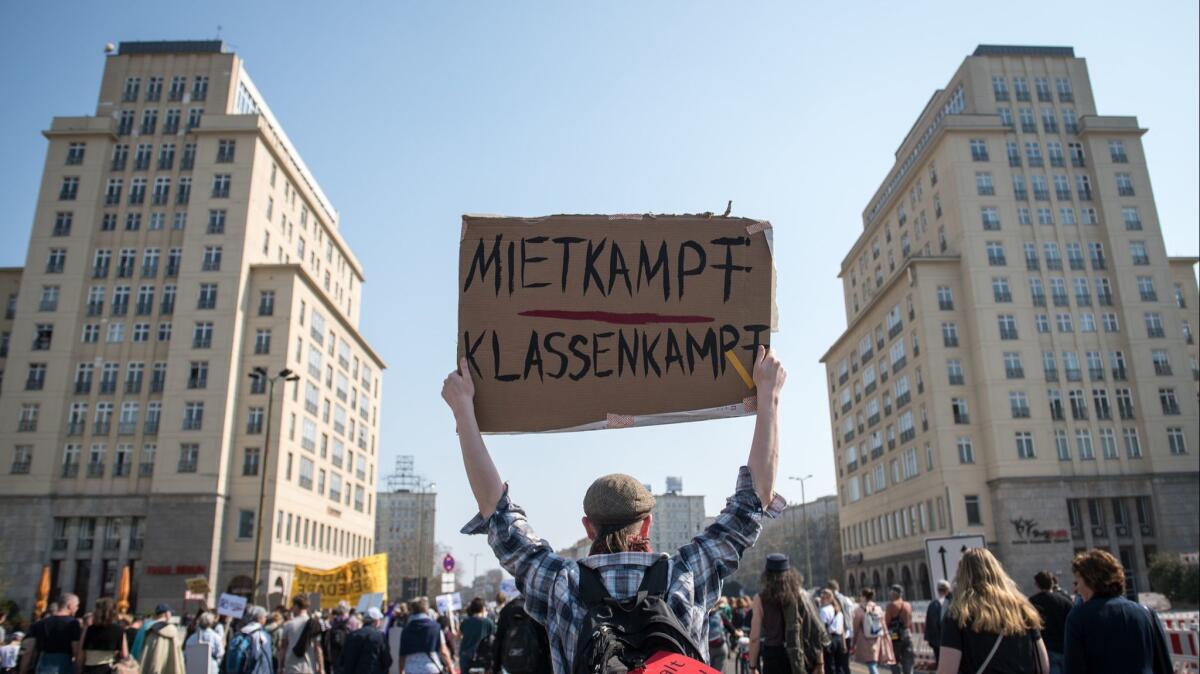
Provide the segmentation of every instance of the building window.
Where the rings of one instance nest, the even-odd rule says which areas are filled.
[[[1181,427],[1167,427],[1167,436],[1171,455],[1183,455],[1187,453],[1187,446],[1186,437]]]
[[[1071,456],[1070,447],[1068,437],[1066,431],[1057,428],[1054,433],[1057,456],[1060,461],[1071,461]]]
[[[1158,390],[1159,398],[1163,414],[1172,416],[1180,414],[1180,409],[1174,388],[1170,387],[1160,387]]]
[[[962,398],[952,398],[951,401],[953,419],[955,424],[965,425],[970,423],[969,412],[966,399]]]
[[[1129,173],[1115,173],[1115,182],[1119,196],[1135,196],[1135,192],[1132,180]]]
[[[181,443],[177,472],[182,473],[197,473],[199,445],[195,443]]]
[[[203,421],[204,406],[204,402],[185,402],[182,430],[201,430]]]
[[[1027,431],[1019,431],[1015,433],[1015,441],[1018,458],[1023,459],[1035,459],[1036,456],[1033,437],[1031,433]]]
[[[939,307],[940,310],[953,310],[954,306],[952,292],[950,288],[946,286],[939,286],[937,289],[937,295]]]
[[[982,519],[980,499],[977,495],[965,495],[964,500],[967,520],[967,524],[973,526],[978,525],[982,525]]]
[[[216,174],[213,178],[211,198],[228,198],[229,196],[231,181],[231,174]]]
[[[997,322],[1001,340],[1014,340],[1018,339],[1018,331],[1014,315],[1003,314],[997,315]]]
[[[1076,447],[1081,460],[1094,460],[1095,456],[1090,431],[1087,429],[1076,429]]]
[[[274,314],[275,296],[275,291],[271,290],[260,292],[260,299],[258,309],[258,315],[263,316],[271,316]]]
[[[76,200],[79,186],[79,178],[74,176],[68,176],[63,178],[60,188],[59,196],[59,200],[66,201],[71,201]]]
[[[232,163],[234,160],[236,144],[236,140],[218,140],[218,149],[216,157],[216,163]]]
[[[987,145],[985,139],[971,139],[969,143],[971,152],[972,160],[979,162],[985,162],[989,160]]]
[[[237,537],[240,539],[248,539],[252,538],[254,534],[255,514],[253,510],[240,510],[239,512]]]

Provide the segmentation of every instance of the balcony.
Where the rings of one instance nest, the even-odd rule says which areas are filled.
[[[1089,376],[1090,380],[1095,381],[1100,381],[1104,380],[1104,369],[1101,367],[1090,367],[1089,370]]]
[[[110,380],[102,379],[99,386],[99,394],[112,394],[116,392],[117,385],[115,379]]]
[[[197,418],[185,417],[182,424],[182,430],[202,430],[202,418]]]
[[[955,411],[953,415],[954,421],[955,424],[966,425],[970,423],[970,418],[968,413],[963,412]]]
[[[185,155],[181,158],[181,162],[180,166],[181,170],[192,170],[194,167],[194,157]]]
[[[1092,201],[1093,197],[1092,190],[1089,188],[1080,188],[1076,190],[1080,201]]]
[[[1154,362],[1154,371],[1156,375],[1163,376],[1171,376],[1173,373],[1172,369],[1169,363],[1161,362]]]
[[[892,365],[892,372],[897,373],[905,367],[906,363],[906,357],[902,357],[894,361]]]
[[[1148,326],[1147,329],[1148,337],[1153,338],[1162,338],[1165,336],[1164,329],[1160,326]]]
[[[160,393],[164,390],[165,384],[165,379],[161,377],[155,377],[151,379],[150,388],[150,393]]]
[[[960,374],[949,374],[948,379],[949,385],[955,386],[959,386],[964,385],[964,376]]]
[[[1076,368],[1065,368],[1066,377],[1067,381],[1076,382],[1082,381],[1082,374],[1080,369]]]
[[[124,421],[118,423],[118,435],[126,436],[135,434],[138,426],[137,422]]]
[[[1177,402],[1171,401],[1162,401],[1162,410],[1164,415],[1180,415],[1180,408]]]
[[[1158,300],[1157,294],[1155,290],[1151,289],[1143,289],[1139,292],[1141,301],[1148,302],[1157,302]]]
[[[1059,381],[1058,373],[1056,369],[1048,369],[1043,372],[1046,382],[1055,382]]]
[[[1071,156],[1071,162],[1072,166],[1076,168],[1086,168],[1086,163],[1084,156]]]
[[[136,379],[126,380],[124,388],[124,392],[128,394],[140,394],[142,386],[142,378],[134,378]]]
[[[73,478],[78,476],[79,472],[79,462],[65,462],[62,466],[61,476],[65,478]]]
[[[1046,307],[1046,298],[1044,294],[1038,294],[1032,296],[1032,305],[1039,307]]]
[[[107,420],[98,420],[94,422],[92,434],[99,436],[107,436],[111,429],[111,422]]]
[[[1022,163],[1019,155],[1009,155],[1008,157],[1009,167],[1020,167]]]
[[[14,460],[11,466],[10,474],[28,474],[31,467],[31,460],[26,460],[22,461]]]
[[[888,329],[888,335],[889,339],[893,338],[901,333],[903,329],[903,322],[898,321]]]
[[[916,434],[915,429],[908,429],[901,432],[900,437],[900,443],[906,443],[911,441],[915,438]]]
[[[37,429],[37,423],[36,419],[20,419],[18,423],[18,432],[35,432]]]
[[[1006,379],[1023,379],[1025,375],[1022,367],[1005,367]]]
[[[135,306],[135,313],[139,316],[147,316],[152,314],[153,310],[153,302],[138,302]]]
[[[128,304],[123,302],[119,303],[115,301],[112,306],[111,313],[114,316],[125,316],[128,312]]]
[[[148,435],[155,435],[158,433],[159,425],[159,419],[147,419],[143,425],[143,432]]]
[[[172,315],[174,306],[174,300],[165,299],[161,302],[160,309],[160,315]]]
[[[154,466],[153,462],[143,462],[139,464],[139,469],[138,474],[142,477],[147,477],[153,475],[153,470]]]
[[[1113,302],[1113,298],[1111,293],[1103,292],[1098,292],[1097,297],[1097,301],[1099,305],[1104,306],[1111,306]]]
[[[1123,367],[1118,368],[1112,368],[1112,376],[1113,380],[1119,381],[1123,381],[1127,380],[1127,370]]]
[[[87,465],[86,477],[91,478],[99,478],[104,476],[104,464],[97,462],[89,462]]]
[[[1011,410],[1012,418],[1017,419],[1030,418],[1030,407],[1013,407]]]
[[[67,432],[69,436],[79,436],[84,434],[86,430],[86,423],[83,421],[76,421],[67,423]]]
[[[98,279],[107,277],[109,272],[109,265],[94,265],[92,272],[92,277]]]

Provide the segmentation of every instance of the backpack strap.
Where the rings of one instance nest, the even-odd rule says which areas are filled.
[[[579,589],[581,602],[589,608],[603,604],[607,600],[612,598],[605,586],[600,572],[585,564],[580,563],[576,565],[579,570]]]
[[[669,580],[669,560],[666,556],[659,559],[644,572],[643,577],[638,589],[638,595],[644,593],[651,596],[666,596]]]

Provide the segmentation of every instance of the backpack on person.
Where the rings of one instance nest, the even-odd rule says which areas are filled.
[[[495,647],[495,633],[491,630],[487,630],[482,636],[473,653],[468,665],[468,671],[475,669],[484,670],[489,670],[492,666],[492,658]]]
[[[874,639],[884,635],[886,632],[884,625],[883,612],[877,605],[873,604],[869,607],[864,609],[864,625],[867,638]]]
[[[256,645],[254,635],[240,632],[234,635],[226,649],[223,659],[219,666],[219,674],[247,674],[254,669],[254,652]]]
[[[579,634],[573,669],[574,674],[620,674],[640,668],[655,654],[662,651],[682,655],[700,662],[705,661],[700,650],[668,605],[665,598],[668,587],[669,559],[661,558],[646,570],[637,592],[630,599],[615,600],[605,587],[600,573],[585,564],[579,564],[579,592],[586,612]]]
[[[325,631],[323,648],[325,656],[331,664],[336,664],[339,660],[346,641],[349,634],[348,621],[341,620],[332,623],[328,630]]]
[[[523,599],[516,599],[521,603],[511,609],[511,622],[505,630],[503,642],[503,651],[499,656],[504,670],[510,674],[534,674],[539,671],[549,671],[549,654],[544,642],[544,630],[523,609]]]
[[[802,594],[796,600],[782,607],[784,622],[784,645],[793,674],[818,674],[824,669],[820,665],[824,651],[830,644],[830,636],[818,618],[816,609],[806,595]]]

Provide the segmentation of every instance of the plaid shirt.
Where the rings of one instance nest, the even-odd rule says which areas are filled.
[[[536,535],[528,524],[524,511],[511,501],[506,487],[491,518],[485,519],[478,515],[461,530],[465,534],[488,534],[489,543],[502,566],[514,576],[518,590],[525,596],[525,609],[534,620],[548,628],[554,674],[569,674],[586,610],[578,595],[579,573],[578,564],[583,563],[600,572],[610,593],[619,600],[634,596],[646,569],[666,554],[634,552],[594,555],[578,561],[557,556],[548,542]],[[735,492],[714,522],[671,556],[667,603],[707,660],[707,610],[719,599],[723,579],[736,571],[743,552],[754,544],[761,530],[761,515],[777,516],[787,504],[777,493],[765,512],[754,489],[748,467],[740,468]]]

